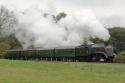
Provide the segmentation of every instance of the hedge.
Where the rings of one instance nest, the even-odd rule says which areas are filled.
[[[120,52],[115,58],[114,61],[117,62],[121,63],[125,63],[125,51]]]

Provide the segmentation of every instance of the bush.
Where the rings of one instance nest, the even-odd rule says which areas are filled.
[[[116,62],[125,63],[125,51],[120,52],[115,58],[114,61]]]
[[[0,58],[4,58],[6,51],[6,50],[10,48],[10,45],[6,43],[2,43],[4,42],[0,43]]]

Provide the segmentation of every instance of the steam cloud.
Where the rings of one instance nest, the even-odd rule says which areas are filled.
[[[95,38],[99,38],[105,40],[105,41],[109,39],[110,36],[107,29],[100,23],[94,14],[92,10],[88,9],[80,10],[74,10],[70,11],[66,10],[67,11],[61,10],[56,10],[56,6],[55,8],[52,8],[48,7],[47,10],[42,9],[42,6],[41,8],[37,7],[33,8],[34,7],[25,8],[19,12],[18,7],[10,10],[8,6],[5,7],[8,7],[9,11],[13,11],[14,15],[16,16],[17,24],[13,27],[12,28],[8,27],[5,28],[6,30],[8,29],[10,33],[8,34],[14,34],[23,47],[24,49],[28,48],[32,46],[35,48],[47,48],[66,47],[74,47],[83,44],[83,42],[88,41],[90,37]],[[59,17],[60,14],[62,14],[62,17]],[[5,32],[9,33],[8,32],[8,31]],[[60,13],[63,12],[65,13]],[[3,30],[5,31],[4,29]]]

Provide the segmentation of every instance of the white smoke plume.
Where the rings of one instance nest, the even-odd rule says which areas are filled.
[[[8,7],[8,10],[13,11],[14,14],[18,22],[17,23],[13,28],[8,27],[10,31],[12,34],[14,33],[16,37],[23,47],[25,49],[31,47],[31,46],[35,48],[47,48],[66,47],[74,47],[83,44],[83,42],[88,41],[90,37],[95,38],[99,38],[105,40],[105,41],[109,39],[110,36],[107,29],[102,25],[96,17],[92,10],[88,9],[80,10],[74,10],[70,11],[66,10],[67,11],[61,10],[59,10],[55,5],[53,8],[48,6],[47,9],[42,9],[42,7],[36,7],[38,6],[26,8],[22,9],[24,10],[19,11],[17,6],[17,9],[14,5],[15,8],[9,8],[9,7],[5,5],[3,6]],[[58,16],[60,12],[64,12],[65,14],[66,15],[62,18],[58,19],[58,22],[56,17]],[[58,9],[58,11],[56,10]]]

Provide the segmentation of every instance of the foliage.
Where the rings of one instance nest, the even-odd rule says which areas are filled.
[[[3,58],[6,52],[5,51],[10,48],[10,45],[6,43],[2,43],[4,42],[0,43],[0,58]]]
[[[98,38],[90,38],[90,42],[91,41],[94,43],[100,43],[104,42],[104,41]]]
[[[14,32],[10,30],[13,30],[10,28],[15,28],[15,26],[16,26],[18,22],[16,17],[13,12],[8,10],[6,7],[2,6],[0,6],[0,41],[1,45],[0,43],[0,49],[4,50],[3,51],[7,48],[9,47],[10,48],[14,48],[21,47],[21,46],[17,40],[14,36],[14,33],[11,32]]]
[[[13,49],[22,48],[20,43],[19,42],[15,37],[14,35],[10,35],[7,39],[8,41],[9,46],[10,44],[10,49]]]
[[[61,19],[66,17],[68,15],[63,12],[60,13],[58,15],[54,16],[53,17],[56,23],[61,20]]]
[[[15,37],[14,35],[11,35],[7,37],[0,38],[0,43],[4,43],[3,42],[8,44],[10,47],[10,49],[13,49],[22,48],[21,44],[19,42]]]
[[[125,63],[125,51],[120,52],[115,58],[114,61],[116,62]]]
[[[6,7],[2,6],[0,6],[0,38],[3,37],[5,37],[11,34],[12,34],[11,29],[12,28],[14,28],[17,24],[18,22],[16,17],[13,12],[8,10]]]
[[[111,37],[109,41],[115,46],[118,52],[125,50],[125,28],[119,27],[114,27],[109,29],[109,34],[110,32]]]

